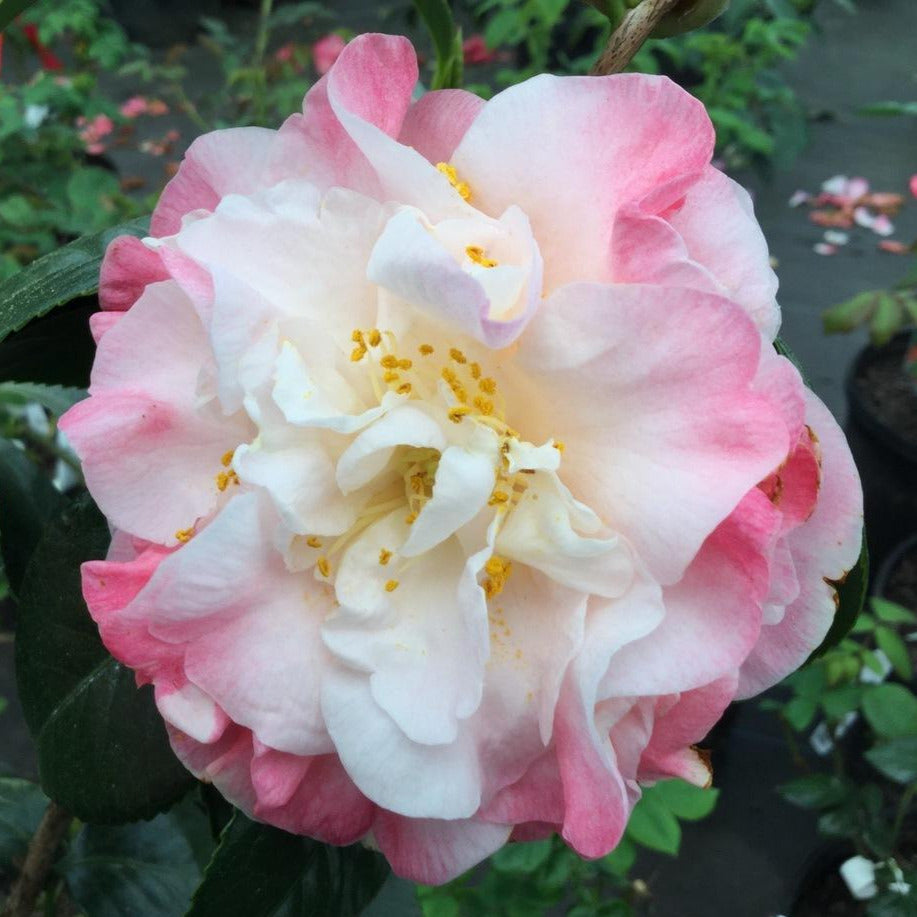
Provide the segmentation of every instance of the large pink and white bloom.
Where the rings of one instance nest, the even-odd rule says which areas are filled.
[[[702,106],[666,79],[637,75],[591,78],[536,77],[485,102],[463,91],[431,92],[412,102],[417,60],[406,39],[370,34],[353,41],[280,130],[230,129],[198,138],[157,206],[149,239],[116,239],[103,265],[91,392],[61,423],[83,461],[87,484],[115,530],[109,558],[84,565],[84,594],[108,648],[154,690],[176,752],[191,770],[257,819],[338,845],[363,839],[379,847],[399,874],[426,882],[445,882],[506,843],[558,831],[583,856],[602,855],[618,843],[643,782],[676,775],[704,785],[710,772],[695,747],[733,698],[754,694],[791,672],[823,638],[835,613],[834,587],[858,557],[862,517],[858,479],[840,430],[791,365],[770,346],[779,324],[774,274],[746,192],[710,165],[714,132]]]

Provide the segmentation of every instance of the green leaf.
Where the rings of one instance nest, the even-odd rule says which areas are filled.
[[[678,852],[681,838],[681,830],[677,819],[651,792],[652,788],[647,788],[632,813],[628,823],[626,836],[644,846],[657,851],[675,856]]]
[[[15,861],[20,861],[25,855],[28,845],[42,818],[48,803],[48,799],[38,786],[28,781],[10,777],[0,778],[0,874],[8,872]]]
[[[882,737],[889,738],[917,735],[917,698],[904,686],[896,684],[881,684],[870,688],[863,696],[863,712],[871,727]]]
[[[835,777],[824,774],[813,774],[785,783],[777,788],[779,793],[792,804],[807,809],[817,809],[830,807],[840,804],[848,795],[848,788],[842,781]]]
[[[783,709],[783,715],[785,719],[795,731],[802,732],[811,724],[818,707],[818,702],[813,699],[802,697],[796,697],[789,701]]]
[[[628,838],[623,837],[613,851],[600,859],[599,864],[602,869],[620,878],[625,877],[632,867],[636,859],[637,851],[635,845]]]
[[[805,382],[808,381],[800,360],[782,338],[778,337],[773,342],[774,349],[781,355],[785,357],[796,367]]]
[[[59,416],[66,412],[72,405],[87,397],[87,391],[81,388],[20,382],[0,383],[0,404],[22,406],[32,403],[37,403],[48,409],[52,414]]]
[[[149,219],[145,217],[79,239],[35,261],[0,284],[0,341],[32,320],[71,300],[93,293],[98,289],[99,271],[105,249],[115,237],[125,234],[144,236],[148,229]]]
[[[105,649],[81,596],[80,563],[104,556],[110,537],[105,520],[86,496],[71,504],[48,526],[30,562],[22,583],[16,644],[17,683],[25,717],[37,745],[39,769],[44,792],[84,821],[107,824],[152,817],[178,800],[194,782],[171,751],[163,723],[154,704],[150,685],[138,690],[133,673],[113,660]]]
[[[719,793],[716,789],[699,787],[679,779],[663,780],[649,789],[662,804],[680,819],[694,821],[707,817],[715,807]]]
[[[827,716],[833,720],[841,720],[844,716],[858,708],[862,695],[862,688],[855,684],[837,688],[825,692],[821,699],[821,705]]]
[[[864,533],[860,555],[851,569],[838,581],[827,581],[830,587],[834,588],[837,598],[837,608],[833,622],[822,644],[815,650],[809,660],[816,658],[841,641],[850,630],[862,610],[865,599],[869,573],[869,557]]]
[[[872,343],[877,346],[881,346],[888,342],[901,328],[904,323],[904,312],[903,305],[899,298],[889,293],[881,292],[878,297],[877,307],[870,321],[870,335]]]
[[[381,856],[359,845],[343,848],[331,847],[254,822],[237,812],[223,833],[218,847],[195,894],[187,917],[226,917],[232,913],[252,917],[347,917],[360,914],[377,893],[388,873],[388,866]]]
[[[878,116],[899,116],[904,115],[913,116],[917,116],[917,101],[911,102],[885,101],[875,103],[862,107],[859,111],[863,114]]]
[[[0,0],[0,33],[4,30],[11,21],[23,11],[34,3],[36,0]]]
[[[913,674],[908,647],[896,631],[884,625],[876,626],[875,636],[878,647],[885,653],[892,665],[896,674],[904,680],[910,680]]]
[[[827,333],[846,333],[852,331],[861,324],[871,318],[878,304],[879,291],[868,291],[859,294],[826,310],[822,314],[823,329]]]
[[[910,783],[917,779],[917,736],[909,735],[882,743],[867,751],[864,756],[883,774],[893,780],[900,783]]]
[[[917,623],[917,614],[901,605],[883,598],[873,596],[870,600],[871,609],[877,618],[887,623]]]
[[[455,24],[449,0],[414,0],[414,4],[425,24],[432,38],[436,54],[436,69],[432,85],[433,89],[461,87],[462,67],[463,61],[460,31]]]
[[[538,869],[547,859],[551,853],[552,845],[551,838],[542,841],[526,842],[508,844],[490,858],[494,868],[502,872],[529,874]]]
[[[11,441],[0,439],[0,548],[7,578],[13,595],[18,595],[28,562],[48,522],[58,511],[63,499],[44,472],[19,448]]]
[[[191,847],[174,815],[169,813],[147,822],[142,821],[116,827],[88,825],[83,828],[56,870],[65,879],[70,895],[82,911],[95,917],[122,917],[126,915],[142,915],[146,917],[174,917],[185,912],[200,877],[200,871]]]

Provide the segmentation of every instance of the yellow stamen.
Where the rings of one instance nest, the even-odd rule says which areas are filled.
[[[494,406],[493,402],[480,396],[476,396],[473,401],[474,406],[482,413],[480,414],[489,415],[493,414]]]
[[[413,512],[404,518],[407,525],[411,525],[415,522],[417,518],[417,512]]]
[[[322,544],[321,540],[316,536],[309,536],[306,540],[307,545],[313,548],[321,548]]]
[[[561,441],[555,441],[552,446],[561,453],[565,452],[565,443]]]
[[[448,163],[444,162],[436,163],[436,168],[443,174],[444,174],[452,186],[460,196],[466,201],[470,200],[471,196],[471,190],[469,185],[465,182],[459,180],[456,168]]]
[[[412,387],[411,383],[404,383],[398,387],[396,391],[400,394],[410,394]]]
[[[358,362],[367,354],[367,348],[361,343],[353,349],[350,356],[350,360],[353,362]]]
[[[194,534],[194,527],[181,530],[175,532],[175,537],[179,542],[184,544],[189,541]]]
[[[423,472],[412,474],[410,479],[411,485],[411,490],[416,494],[421,494],[425,492],[426,476]]]
[[[383,379],[386,383],[390,383],[398,381],[400,379],[400,375],[398,373],[391,370],[387,370],[383,375]]]
[[[385,586],[385,590],[391,593],[397,588],[399,584],[398,580],[391,579],[386,582]]]
[[[363,332],[358,329],[354,329],[351,335],[351,341],[358,344],[363,344]]]
[[[221,463],[224,467],[228,467],[231,463],[234,455],[234,450],[228,450],[221,458]]]
[[[399,361],[397,357],[392,354],[387,354],[380,359],[380,364],[383,368],[390,369],[396,369],[399,365]]]
[[[424,356],[428,356],[434,353],[434,349],[431,345],[427,344],[421,344],[418,348],[420,354]]]
[[[451,421],[455,423],[460,423],[462,417],[470,413],[471,409],[465,405],[461,405],[449,409],[448,416]]]
[[[372,329],[368,335],[368,342],[371,347],[377,347],[381,342],[381,332],[377,329]]]
[[[463,364],[467,363],[467,359],[463,352],[457,348],[451,348],[449,352],[451,357],[456,363]]]
[[[409,359],[399,359],[397,365],[398,368],[404,370],[408,370],[412,368],[412,361]]]
[[[331,567],[329,561],[324,556],[317,558],[316,566],[323,577],[328,578],[331,572]]]
[[[481,391],[489,395],[494,395],[497,387],[495,380],[489,377],[485,377],[480,380],[478,384]]]
[[[472,362],[469,367],[471,375],[474,380],[478,380],[481,375],[481,369],[480,365],[476,362]]]
[[[486,256],[483,248],[479,246],[467,246],[465,252],[468,258],[477,264],[485,268],[492,268],[498,266],[498,262]]]
[[[488,502],[488,505],[498,505],[507,503],[509,499],[509,495],[502,491],[494,491],[491,496]]]
[[[240,482],[238,477],[235,471],[231,470],[227,471],[222,471],[217,474],[215,479],[217,488],[220,492],[224,492],[230,484],[238,485]]]
[[[382,547],[379,554],[379,565],[387,565],[392,556],[392,552]]]

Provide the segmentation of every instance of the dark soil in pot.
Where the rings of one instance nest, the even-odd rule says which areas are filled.
[[[917,612],[917,534],[901,544],[888,558],[876,577],[875,594]]]
[[[900,541],[917,532],[917,393],[901,367],[908,336],[906,332],[882,347],[867,347],[859,355],[846,382],[850,413],[847,435],[862,479],[864,492],[866,527],[873,569],[877,569]]]

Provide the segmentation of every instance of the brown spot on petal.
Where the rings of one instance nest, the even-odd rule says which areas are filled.
[[[713,782],[713,775],[712,758],[710,750],[701,748],[695,745],[690,748],[696,755],[700,762],[708,772],[708,778],[703,788],[707,789],[711,787]]]

